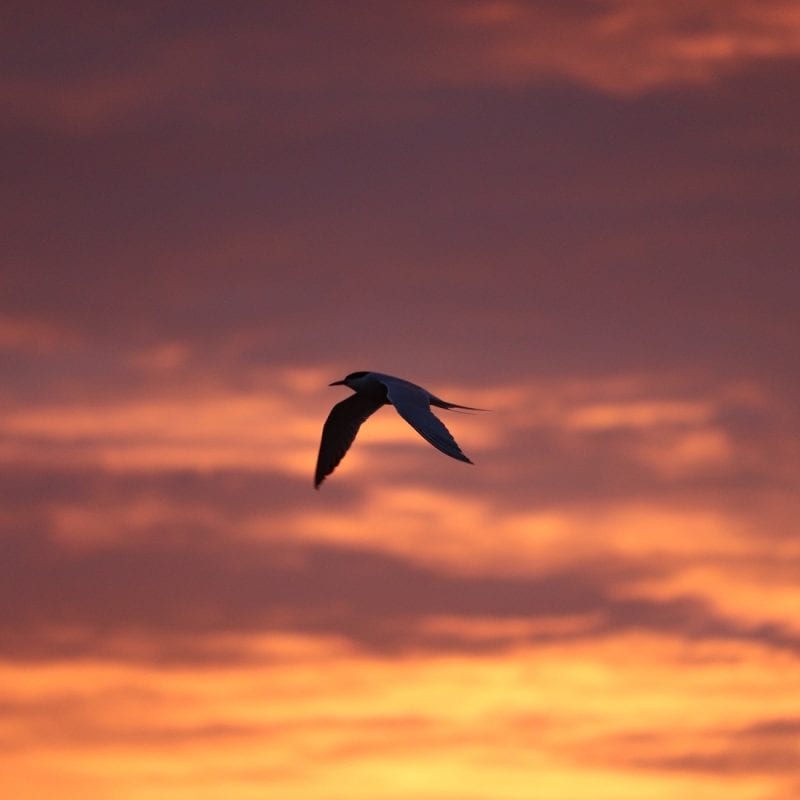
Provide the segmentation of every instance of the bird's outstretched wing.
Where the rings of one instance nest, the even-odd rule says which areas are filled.
[[[430,399],[428,393],[415,385],[402,381],[395,382],[386,381],[388,398],[402,418],[407,422],[428,442],[443,453],[456,459],[468,463],[473,463],[462,451],[444,424],[430,411]]]
[[[350,447],[360,427],[364,421],[385,403],[385,399],[371,394],[357,393],[334,405],[323,427],[314,481],[315,489],[336,468]]]

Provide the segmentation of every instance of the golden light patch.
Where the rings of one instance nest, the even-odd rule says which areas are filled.
[[[351,544],[399,554],[413,561],[439,565],[460,572],[511,575],[561,568],[573,562],[612,556],[661,560],[665,566],[687,557],[710,557],[725,554],[744,557],[756,555],[749,529],[738,516],[715,510],[677,510],[670,504],[618,503],[600,507],[540,511],[499,511],[484,499],[454,497],[445,492],[418,488],[383,488],[370,491],[359,508],[335,512],[328,509],[298,513],[290,527],[294,536]]]
[[[284,797],[327,798],[334,783],[343,797],[394,798],[398,791],[433,798],[456,797],[469,784],[480,798],[495,798],[492,787],[504,786],[504,797],[529,798],[533,773],[539,797],[556,800],[568,792],[575,800],[626,797],[671,798],[676,790],[716,800],[726,797],[750,798],[754,788],[778,789],[783,778],[756,769],[749,774],[690,774],[641,765],[690,753],[712,753],[726,745],[725,732],[744,729],[761,719],[800,713],[797,657],[775,655],[753,644],[683,644],[661,637],[631,634],[610,639],[525,647],[495,654],[380,658],[325,639],[254,637],[251,648],[268,659],[235,667],[157,667],[82,661],[0,668],[5,716],[0,735],[18,742],[0,757],[9,786],[29,780],[22,797],[39,800],[62,778],[67,796],[101,798],[111,785],[135,799],[161,795],[248,798],[255,789]]]
[[[293,536],[349,544],[364,544],[367,548],[398,554],[416,562],[442,565],[457,571],[489,574],[493,573],[512,574],[564,561],[568,557],[573,558],[588,550],[580,515],[573,518],[562,512],[532,512],[500,514],[484,499],[455,497],[445,492],[418,487],[381,488],[369,492],[359,508],[334,512],[329,509],[299,512],[291,523]]]
[[[658,402],[636,401],[591,404],[578,407],[568,413],[566,421],[567,425],[578,430],[602,430],[623,427],[644,428],[667,424],[696,424],[706,422],[715,408],[709,401],[693,402],[664,401]]]
[[[21,456],[25,436],[35,440],[46,438],[62,448],[70,448],[69,456],[81,455],[85,463],[94,461],[116,469],[165,469],[183,467],[201,469],[220,467],[261,467],[292,473],[308,473],[315,457],[321,423],[311,416],[296,412],[291,397],[275,393],[252,393],[248,394],[214,394],[190,398],[166,397],[160,400],[139,400],[93,407],[76,405],[11,411],[1,425],[8,436],[19,438],[14,452]]]
[[[634,556],[664,557],[705,556],[724,554],[731,556],[742,556],[753,553],[753,547],[745,525],[737,516],[721,510],[679,510],[671,505],[653,505],[637,503],[626,503],[597,514],[584,530],[587,534],[601,539],[619,552]]]

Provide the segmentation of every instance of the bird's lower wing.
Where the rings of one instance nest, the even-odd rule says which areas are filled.
[[[316,489],[328,475],[332,473],[350,447],[360,427],[366,419],[381,407],[385,401],[381,398],[357,393],[336,404],[332,409],[323,427],[321,440],[314,481]]]
[[[426,441],[445,454],[463,462],[472,463],[470,459],[464,454],[444,424],[431,412],[428,394],[415,387],[411,388],[400,384],[387,385],[389,399],[401,417],[413,427]]]

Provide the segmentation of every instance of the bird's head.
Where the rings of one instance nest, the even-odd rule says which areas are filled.
[[[364,378],[370,374],[368,371],[357,371],[349,374],[342,380],[332,382],[329,386],[344,385],[354,390],[357,390],[363,381]]]

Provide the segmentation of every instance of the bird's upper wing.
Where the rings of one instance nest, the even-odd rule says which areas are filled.
[[[407,422],[426,440],[436,448],[447,455],[464,462],[473,463],[462,451],[444,424],[430,411],[430,398],[428,393],[419,387],[404,381],[392,381],[386,380],[388,397],[400,416]]]
[[[316,489],[321,483],[338,465],[351,445],[362,423],[385,403],[383,398],[371,394],[357,393],[334,405],[323,427],[314,481]]]

